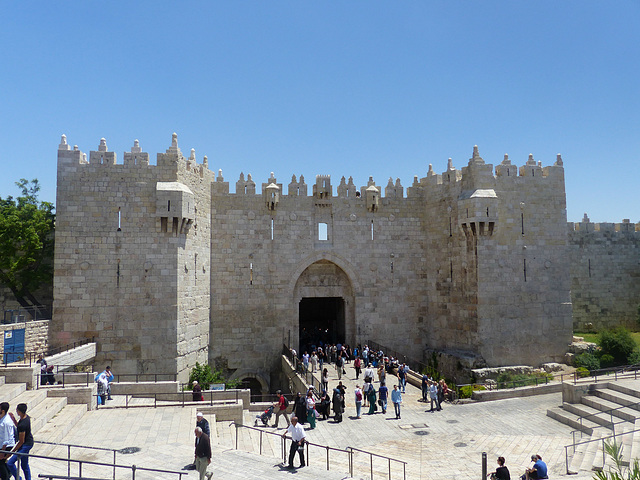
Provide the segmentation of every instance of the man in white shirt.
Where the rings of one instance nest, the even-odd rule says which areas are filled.
[[[12,450],[16,443],[15,438],[15,424],[8,414],[10,407],[9,402],[2,402],[0,405],[0,445],[1,449],[9,451]],[[9,472],[6,466],[6,461],[12,454],[0,454],[0,478],[5,479],[9,479]]]
[[[305,467],[304,452],[304,445],[306,437],[305,431],[302,425],[298,423],[297,417],[293,416],[291,418],[291,423],[288,428],[281,437],[285,438],[287,433],[291,434],[292,441],[290,449],[288,468],[294,469],[293,462],[297,450],[299,454],[301,463],[300,467]]]

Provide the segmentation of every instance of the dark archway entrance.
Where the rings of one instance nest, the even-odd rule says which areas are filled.
[[[263,401],[262,398],[263,393],[262,390],[262,386],[258,380],[250,377],[246,377],[241,380],[240,388],[245,389],[249,389],[251,393],[250,392],[252,402],[259,402]]]
[[[310,298],[302,298],[299,303],[299,341],[300,353],[308,351],[310,354],[314,346],[329,343],[333,344],[345,342],[345,303],[343,298],[339,297],[314,297]]]

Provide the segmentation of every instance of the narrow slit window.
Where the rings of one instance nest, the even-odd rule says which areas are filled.
[[[527,268],[526,259],[523,259],[523,268],[524,280],[526,283],[527,279]]]
[[[272,217],[271,221],[270,230],[270,235],[272,241],[274,238],[274,220]]]
[[[170,211],[170,200],[168,200],[168,204],[167,209],[169,213]]]
[[[118,210],[118,224],[117,231],[121,231],[121,207],[119,207]]]
[[[328,224],[323,222],[319,222],[318,225],[318,240],[321,241],[327,241],[328,239]]]
[[[524,215],[525,214],[521,213],[521,234],[524,235],[525,235],[524,224]]]
[[[373,242],[374,238],[374,222],[372,219],[371,224],[371,239]]]

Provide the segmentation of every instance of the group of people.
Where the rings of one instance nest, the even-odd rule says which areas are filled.
[[[36,363],[40,364],[40,385],[56,385],[56,380],[53,372],[54,370],[54,365],[49,366],[46,360],[41,353],[38,358]]]
[[[431,401],[431,406],[430,411],[441,411],[445,398],[448,398],[450,394],[449,389],[444,379],[441,379],[439,382],[434,380],[425,374],[422,379],[422,399],[425,403]]]
[[[111,391],[111,384],[115,378],[110,366],[106,366],[105,370],[95,376],[95,381],[97,384],[97,401],[98,405],[105,405],[107,400],[112,400]]]
[[[18,404],[16,408],[17,419],[10,411],[10,405],[7,401],[0,403],[0,443],[2,447],[0,455],[0,480],[7,480],[11,477],[17,477],[18,473],[16,463],[19,459],[25,480],[31,480],[31,474],[29,464],[29,453],[34,444],[34,439],[31,430],[31,420],[27,413],[27,404],[23,403]]]
[[[196,426],[194,431],[195,437],[194,467],[198,472],[199,476],[199,480],[204,480],[207,475],[207,468],[211,461],[212,454],[210,440],[210,426],[208,421],[204,417],[203,412],[197,412],[196,417]],[[209,473],[209,479],[211,476]]]

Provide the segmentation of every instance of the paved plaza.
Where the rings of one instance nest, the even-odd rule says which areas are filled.
[[[480,403],[446,404],[441,412],[429,412],[429,405],[422,403],[419,389],[409,385],[403,399],[402,420],[395,420],[392,407],[386,414],[362,415],[362,419],[356,419],[353,392],[356,381],[352,365],[347,365],[347,375],[342,377],[347,389],[347,406],[343,423],[319,420],[316,429],[307,431],[310,442],[343,449],[349,446],[407,462],[406,479],[480,479],[482,452],[487,452],[489,470],[494,469],[496,456],[504,456],[514,479],[522,473],[532,453],[539,453],[548,464],[551,478],[565,477],[565,445],[571,441],[570,428],[546,416],[546,409],[562,403],[560,393]],[[180,470],[193,459],[193,432],[196,409],[192,407],[164,407],[160,408],[105,409],[88,412],[62,441],[72,444],[113,448],[138,447],[140,452],[118,456],[118,463],[136,464],[141,467]],[[312,449],[308,460],[309,466],[292,472],[282,468],[280,438],[272,435],[260,434],[258,430],[240,429],[238,443],[240,451],[235,451],[235,429],[231,422],[217,422],[212,428],[213,459],[210,468],[214,478],[233,479],[295,478],[302,480],[321,477],[328,480],[349,478],[347,460],[336,455],[331,459],[332,471],[325,471],[326,452]],[[112,460],[112,453],[73,449],[72,458],[106,462]],[[48,461],[33,459],[34,473],[66,473],[66,466]],[[353,478],[370,478],[370,463],[368,455],[357,454]],[[374,463],[374,478],[388,478],[387,462],[377,459]],[[83,473],[101,478],[112,478],[112,471],[84,466]],[[178,477],[138,471],[136,479]],[[246,411],[244,424],[253,426],[257,412]],[[402,468],[395,462],[392,466],[392,478],[402,478]],[[277,431],[272,427],[258,427],[264,432],[283,433],[282,423]],[[330,369],[330,387],[337,385],[336,372]],[[66,458],[66,449],[58,448],[49,452]],[[132,478],[130,473],[121,471],[116,478]],[[592,478],[584,475],[569,477],[573,479]],[[195,478],[195,473],[191,472],[186,478]],[[332,470],[339,463],[343,469]],[[393,386],[394,377],[387,384]],[[261,447],[264,455],[257,455]]]

